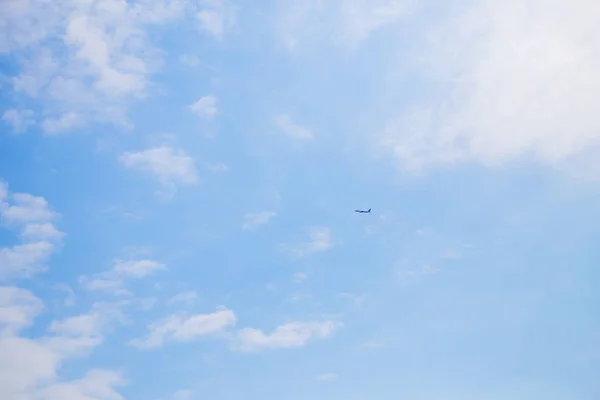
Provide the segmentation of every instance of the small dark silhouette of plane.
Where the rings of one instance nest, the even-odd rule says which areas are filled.
[[[365,211],[366,210],[353,210],[357,213],[369,213],[371,212],[371,208]]]

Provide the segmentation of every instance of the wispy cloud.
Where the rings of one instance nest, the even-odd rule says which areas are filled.
[[[318,0],[309,0],[301,2],[288,2],[282,7],[279,15],[277,28],[278,36],[289,51],[296,51],[302,48],[313,48],[317,46],[342,46],[347,49],[354,50],[369,39],[374,32],[398,21],[412,13],[418,3],[411,0],[349,0],[342,2],[325,2]]]
[[[328,251],[333,245],[331,229],[328,227],[315,227],[309,229],[307,233],[308,239],[307,241],[299,243],[285,243],[280,245],[281,249],[297,257],[303,257],[314,253]]]
[[[226,31],[236,25],[238,9],[230,0],[199,0],[199,8],[195,16],[199,24],[200,29],[204,32],[212,36],[216,39],[222,39]]]
[[[309,140],[314,138],[313,133],[308,129],[298,124],[293,121],[292,117],[286,114],[281,114],[275,117],[275,123],[279,130],[287,136],[299,140]]]
[[[197,293],[194,291],[185,291],[187,292],[182,292],[175,295],[168,299],[168,303],[172,304],[181,303],[189,304],[193,303],[197,301],[199,297]]]
[[[342,324],[332,321],[324,321],[322,322],[289,322],[277,327],[272,333],[265,333],[259,329],[249,328],[242,329],[238,333],[239,345],[238,349],[242,351],[254,351],[262,349],[277,349],[302,347],[312,340],[320,339],[324,339],[332,335]]]
[[[175,186],[179,184],[186,185],[195,185],[198,181],[196,166],[194,160],[181,149],[176,149],[166,146],[159,146],[136,152],[125,152],[119,158],[120,162],[126,167],[139,170],[153,175],[161,184],[166,192],[165,196],[169,197],[173,195],[175,190]]]
[[[53,134],[65,132],[73,130],[75,128],[80,127],[84,125],[84,121],[80,115],[74,112],[66,112],[55,118],[46,118],[42,123],[42,128],[46,133]]]
[[[179,57],[179,62],[185,66],[191,68],[197,67],[203,65],[202,61],[197,57],[188,54],[184,54]]]
[[[113,328],[116,323],[121,323],[125,321],[125,317],[118,306],[106,303],[95,303],[92,308],[88,313],[77,315],[61,320],[56,320],[52,322],[49,331],[58,336],[50,337],[45,339],[47,346],[64,355],[73,356],[79,356],[85,354],[102,343],[107,332]]]
[[[295,273],[292,279],[294,283],[298,284],[302,283],[308,279],[308,277],[306,274],[302,273]]]
[[[173,315],[164,320],[156,322],[148,326],[149,333],[146,338],[132,340],[129,344],[142,349],[149,349],[163,346],[168,341],[184,342],[193,340],[202,337],[216,335],[235,325],[237,319],[233,311],[224,308],[220,308],[213,313],[192,315],[178,314]]]
[[[362,305],[366,299],[366,295],[362,294],[358,295],[349,293],[340,293],[338,296],[342,299],[348,300],[349,301],[356,305]]]
[[[116,274],[120,276],[138,278],[142,278],[147,276],[157,271],[166,269],[166,266],[164,264],[151,260],[146,259],[144,260],[131,260],[127,261],[121,260],[116,260],[113,269]]]
[[[383,341],[375,339],[371,339],[373,340],[368,340],[364,345],[365,347],[373,349],[382,347],[386,344]]]
[[[28,127],[34,123],[33,116],[33,111],[27,109],[23,110],[11,109],[4,112],[1,118],[12,127],[14,133],[18,134],[26,131]]]
[[[264,212],[251,213],[247,213],[244,217],[244,221],[242,225],[242,229],[246,230],[250,230],[255,229],[263,225],[266,225],[273,218],[278,214],[272,211],[262,211]]]
[[[316,378],[317,381],[331,381],[336,380],[338,379],[338,375],[334,373],[326,373],[324,374],[318,375]]]
[[[229,167],[227,164],[223,163],[206,163],[205,166],[208,170],[214,173],[223,173],[229,171]]]
[[[398,271],[398,276],[402,278],[409,279],[415,279],[419,277],[436,274],[439,272],[439,269],[426,264],[419,267],[413,268],[408,268]]]
[[[0,287],[0,336],[14,335],[23,329],[31,325],[33,320],[44,308],[43,302],[36,297],[29,291],[21,288],[13,287]]]
[[[205,118],[212,118],[216,115],[218,111],[217,106],[217,98],[212,95],[208,95],[200,98],[192,104],[188,106],[189,110],[200,117]]]
[[[95,291],[103,291],[112,293],[114,295],[130,295],[130,292],[125,289],[127,279],[139,279],[144,278],[158,271],[165,270],[167,265],[150,259],[126,260],[117,259],[113,262],[113,266],[109,270],[89,276],[83,276],[79,278],[79,283],[88,290]]]
[[[45,308],[43,301],[27,290],[11,286],[0,286],[0,377],[12,377],[1,381],[0,388],[0,398],[6,399],[23,398],[41,398],[49,400],[60,400],[66,398],[88,398],[92,395],[99,400],[121,398],[114,388],[122,383],[119,375],[111,371],[101,370],[89,370],[82,378],[75,380],[59,379],[59,369],[67,359],[88,354],[90,350],[102,343],[104,336],[112,321],[120,319],[121,315],[119,309],[107,304],[96,303],[88,313],[73,316],[51,322],[48,332],[37,338],[20,336],[22,330],[33,325],[35,319]],[[0,249],[0,273],[2,278],[17,276],[23,278],[29,277],[46,262],[56,247],[58,238],[63,236],[49,226],[57,216],[50,208],[45,199],[27,194],[11,193],[6,183],[0,180],[0,207],[2,222],[9,227],[15,227],[21,230],[21,238],[27,243]],[[34,364],[22,362],[24,360],[36,360]]]
[[[172,394],[169,398],[169,400],[192,400],[193,396],[193,392],[190,390],[178,390],[178,391]]]
[[[128,125],[126,114],[128,105],[147,94],[150,76],[160,68],[159,54],[145,35],[146,27],[160,24],[184,16],[184,1],[143,1],[116,3],[98,2],[87,4],[63,0],[49,2],[10,2],[11,6],[4,7],[0,22],[4,29],[0,37],[0,53],[22,54],[21,72],[11,80],[16,93],[39,101],[43,108],[44,121],[41,126],[50,133],[73,129],[91,121],[109,122],[124,126]]]
[[[94,399],[102,400],[123,399],[117,390],[118,387],[124,386],[126,382],[120,373],[114,371],[100,370],[92,370],[87,372],[83,378],[71,381],[58,383],[39,391],[39,397],[48,400],[59,400],[71,398],[76,399]]]
[[[75,305],[77,298],[76,294],[70,286],[65,284],[58,284],[53,287],[57,290],[65,293],[66,295],[65,299],[61,302],[64,307],[71,307]]]
[[[14,227],[20,230],[21,243],[8,247],[0,247],[0,280],[21,277],[28,277],[45,269],[45,264],[51,255],[57,251],[61,243],[64,234],[56,229],[53,222],[59,217],[50,207],[48,203],[44,198],[25,193],[10,193],[8,185],[0,179],[0,220],[9,227]]]
[[[83,378],[72,380],[58,380],[59,367],[68,359],[85,355],[92,349],[102,343],[104,335],[118,316],[118,311],[106,304],[95,304],[89,313],[75,316],[52,322],[49,331],[45,336],[35,339],[18,335],[22,329],[30,326],[44,307],[43,302],[26,290],[13,287],[0,287],[0,363],[0,376],[13,378],[3,380],[0,386],[0,398],[6,399],[23,398],[41,398],[51,400],[59,400],[67,398],[92,398],[100,400],[121,398],[114,388],[122,382],[119,375],[111,371],[92,370],[87,372]],[[34,365],[21,362],[24,360],[36,360]]]

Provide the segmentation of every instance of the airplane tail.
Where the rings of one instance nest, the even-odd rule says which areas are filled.
[[[371,208],[367,211],[370,212],[371,212]]]

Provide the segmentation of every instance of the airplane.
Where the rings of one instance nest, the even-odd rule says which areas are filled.
[[[353,210],[357,213],[369,213],[371,212],[371,208],[365,211],[366,210]]]

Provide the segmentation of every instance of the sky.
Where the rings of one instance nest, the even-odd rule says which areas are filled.
[[[460,2],[425,0],[1,0],[0,13],[0,395],[3,400],[159,400],[316,399],[339,400],[596,400],[600,398],[600,224],[600,26],[597,0],[468,0]]]

